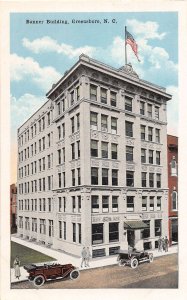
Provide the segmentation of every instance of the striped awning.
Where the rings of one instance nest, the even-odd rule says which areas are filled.
[[[145,229],[150,227],[141,220],[134,220],[132,221],[125,221],[124,224],[124,229],[130,229],[134,230],[139,229]]]

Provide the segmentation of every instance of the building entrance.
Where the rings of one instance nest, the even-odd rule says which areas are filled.
[[[128,245],[134,248],[135,244],[135,231],[133,230],[127,230],[127,237]]]

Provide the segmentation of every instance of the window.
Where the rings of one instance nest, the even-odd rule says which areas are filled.
[[[118,210],[118,196],[112,196],[112,212],[117,212]]]
[[[176,160],[174,155],[173,157],[170,164],[171,166],[171,176],[177,176],[177,165]]]
[[[41,179],[39,179],[39,191],[41,191]]]
[[[77,101],[81,100],[80,99],[80,87],[79,85],[76,89],[77,95]]]
[[[119,145],[115,144],[112,143],[111,146],[111,159],[117,159],[118,155],[117,154],[117,146]]]
[[[142,147],[141,152],[141,163],[146,163],[146,149],[143,149]]]
[[[65,162],[65,148],[62,148],[63,161],[64,164]]]
[[[108,158],[108,143],[104,142],[101,142],[101,153],[102,151],[101,155],[102,153],[102,158]]]
[[[50,112],[48,112],[47,115],[47,123],[49,127],[51,121],[50,118]]]
[[[107,90],[103,88],[101,88],[101,103],[107,104]]]
[[[98,185],[98,168],[93,168],[95,167],[91,168],[91,184]]]
[[[62,99],[62,110],[64,113],[65,109],[65,101],[66,100]]]
[[[42,234],[46,234],[46,220],[44,219],[39,219],[40,221],[40,233]]]
[[[155,219],[155,236],[162,236],[161,220],[159,219]]]
[[[104,242],[103,235],[103,223],[98,223],[96,224],[92,224],[92,243],[93,245],[98,244],[100,244]]]
[[[141,115],[145,115],[145,102],[141,101],[140,102],[140,113]]]
[[[98,213],[99,211],[99,196],[97,196],[93,195],[92,197],[91,195],[91,201],[92,209],[92,213]]]
[[[50,133],[46,136],[48,136],[48,147],[52,146],[51,145],[51,142]]]
[[[132,98],[131,98],[127,96],[125,96],[125,110],[132,112]]]
[[[32,218],[32,230],[33,232],[37,232],[37,219],[36,218]]]
[[[76,242],[76,223],[72,223],[73,229],[73,242]]]
[[[148,141],[153,141],[153,128],[152,127],[148,127]]]
[[[156,142],[159,143],[160,143],[160,130],[159,129],[155,129],[155,134]]]
[[[104,115],[101,115],[101,131],[106,132],[108,131],[108,123],[107,125],[108,121],[108,116]]]
[[[91,85],[90,86],[90,99],[94,101],[97,101],[97,86]]]
[[[141,238],[143,239],[151,237],[150,236],[150,222],[151,221],[147,220],[142,221],[148,226],[147,228],[143,229],[141,233]]]
[[[43,191],[45,191],[45,178],[43,178]]]
[[[43,137],[42,140],[43,146],[43,150],[45,150],[45,137]]]
[[[160,165],[160,151],[156,151],[156,164],[159,165]]]
[[[71,105],[75,104],[74,103],[74,89],[70,94],[70,97]]]
[[[72,186],[75,186],[75,170],[72,170]]]
[[[77,141],[77,158],[80,158],[80,141]],[[64,148],[64,150],[65,150],[65,149]]]
[[[58,138],[60,141],[61,137],[61,126],[59,126],[57,127],[58,133]]]
[[[79,244],[81,244],[81,239],[82,241],[81,236],[81,224],[78,223],[78,234],[79,242],[78,240]]]
[[[78,212],[81,212],[81,196],[77,196],[78,200]]]
[[[62,138],[65,138],[65,123],[63,123],[62,126]]]
[[[145,130],[146,126],[142,125],[141,126],[141,140],[145,140]]]
[[[141,174],[142,178],[142,187],[146,187],[146,172],[142,172]]]
[[[66,240],[66,222],[63,222],[63,230],[64,228],[63,233],[64,237],[63,235],[64,240]]]
[[[158,196],[157,199],[157,211],[160,211],[161,209],[161,196]]]
[[[75,143],[71,144],[72,152],[72,160],[75,159],[75,144],[73,144]]]
[[[59,237],[61,240],[62,236],[62,221],[59,221]]]
[[[59,206],[58,204],[59,210],[60,213],[62,210],[62,198],[60,197],[58,197],[58,202]]]
[[[63,197],[63,209],[65,213],[66,211],[66,197]]]
[[[142,196],[142,211],[147,211],[147,197],[146,196]]]
[[[126,206],[127,205],[126,209],[129,213],[130,212],[134,211],[134,197],[132,196],[127,196],[127,202]]]
[[[109,242],[115,242],[119,241],[119,223],[115,222],[111,223],[109,223]]]
[[[97,113],[93,112],[91,112],[90,115],[90,123],[91,129],[97,130],[98,129],[97,120]]]
[[[111,133],[113,134],[117,134],[117,118],[111,117]]]
[[[51,176],[48,176],[48,190],[51,190]]]
[[[51,167],[51,159],[50,155],[46,156],[48,157],[48,169],[52,168]]]
[[[95,140],[91,140],[91,156],[94,157],[98,157],[98,141]]]
[[[78,185],[81,185],[81,175],[80,168],[77,169],[78,181]]]
[[[79,131],[80,127],[80,114],[79,113],[76,115],[77,119],[77,131]]]
[[[34,126],[34,132],[36,136],[37,131],[37,127],[35,123]]]
[[[125,132],[126,136],[131,137],[133,137],[133,123],[131,122],[126,121],[125,124]]]
[[[102,212],[108,212],[109,210],[109,196],[102,196]]]
[[[154,173],[149,173],[149,187],[154,187]]]
[[[177,192],[174,190],[173,189],[172,196],[172,210],[177,210]]]
[[[161,188],[161,174],[156,174],[156,182],[157,186],[156,184],[157,188]]]
[[[75,212],[76,210],[75,196],[72,196],[72,212]]]
[[[57,107],[58,115],[62,114],[61,113],[61,103],[59,102],[57,103]]]
[[[58,152],[58,164],[61,164],[61,149],[59,149]]]
[[[149,204],[150,211],[154,211],[154,196],[150,196],[150,206]]]
[[[66,185],[66,183],[65,172],[63,172],[63,187],[67,186]]]
[[[129,186],[133,187],[134,185],[134,172],[132,171],[126,171],[126,186]]]
[[[45,127],[45,117],[43,117],[42,120],[42,126],[43,124],[42,128],[44,131]]]
[[[126,146],[126,161],[133,161],[133,147],[130,146]]]
[[[43,172],[45,169],[45,157],[42,158],[43,166]]]
[[[102,185],[108,185],[108,169],[104,169],[103,167],[102,172]]]
[[[73,116],[71,119],[71,125],[72,135],[75,131],[74,118]]]
[[[155,119],[159,120],[159,107],[155,106]]]
[[[117,101],[116,96],[118,95],[116,93],[111,91],[110,94],[110,102],[111,106],[116,107]]]
[[[118,184],[118,170],[112,169],[112,184],[113,186],[117,186]]]
[[[41,138],[39,141],[39,152],[41,152]]]
[[[39,122],[39,132],[41,132],[41,120],[39,120],[38,124]]]
[[[152,118],[152,105],[151,104],[147,104],[147,114],[149,118]]]
[[[152,164],[153,164],[153,150],[149,150],[149,163]]]
[[[49,237],[53,236],[54,235],[53,224],[53,220],[49,220]]]
[[[61,173],[58,173],[58,179],[59,187],[60,189],[62,185],[61,178]]]

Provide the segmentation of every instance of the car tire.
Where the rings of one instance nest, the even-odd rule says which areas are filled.
[[[41,275],[39,275],[35,277],[33,281],[34,285],[37,287],[39,287],[43,285],[45,281],[44,277]]]
[[[149,262],[152,263],[154,259],[153,256],[153,254],[149,254]]]
[[[74,280],[78,278],[80,274],[79,270],[75,269],[76,270],[71,271],[70,276],[71,280]]]
[[[132,269],[133,267],[133,269],[137,268],[138,264],[138,262],[137,258],[132,258],[130,264]]]
[[[123,265],[124,267],[124,262],[123,264],[122,260],[119,260],[118,262],[118,266],[122,267]]]

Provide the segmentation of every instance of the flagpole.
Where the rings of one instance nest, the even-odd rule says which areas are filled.
[[[125,27],[125,65],[127,65],[127,54],[126,41],[126,25]]]

